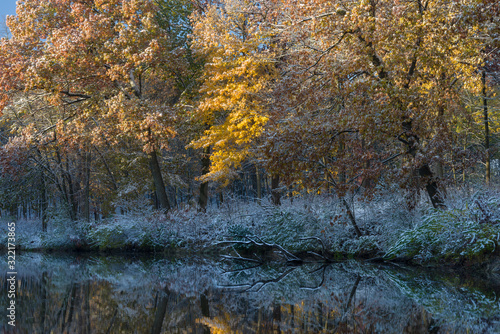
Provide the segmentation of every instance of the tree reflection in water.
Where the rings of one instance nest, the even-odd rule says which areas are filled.
[[[204,260],[178,260],[118,257],[78,257],[26,254],[17,258],[18,284],[16,303],[16,333],[350,333],[491,333],[500,332],[499,281],[474,279],[455,273],[448,274],[365,264],[352,261],[323,266],[312,264],[293,267],[278,264],[246,268],[239,264]],[[6,278],[4,273],[0,304],[5,311],[8,302]],[[0,321],[2,332],[13,332],[4,316]],[[8,271],[0,266],[3,273]]]

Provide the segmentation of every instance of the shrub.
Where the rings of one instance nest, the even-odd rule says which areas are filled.
[[[266,237],[266,241],[278,244],[290,251],[305,251],[311,249],[311,240],[301,240],[301,239],[313,236],[321,236],[321,225],[319,221],[313,217],[306,214],[279,211],[269,217],[266,221],[267,230]]]
[[[385,258],[390,259],[400,258],[411,259],[421,262],[429,262],[441,260],[450,260],[454,262],[465,260],[479,260],[485,255],[495,251],[500,240],[500,198],[495,194],[476,194],[464,201],[450,203],[449,210],[433,209],[423,216],[422,223],[414,228],[403,233],[395,243],[386,253]]]

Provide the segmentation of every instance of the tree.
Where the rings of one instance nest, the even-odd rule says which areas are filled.
[[[158,152],[168,147],[168,141],[175,133],[171,125],[172,110],[169,106],[169,97],[176,88],[166,83],[172,76],[164,63],[182,64],[183,53],[159,24],[157,19],[158,7],[154,1],[85,1],[81,2],[65,1],[37,0],[18,4],[17,15],[7,18],[13,37],[2,41],[0,52],[2,63],[0,82],[2,107],[8,103],[14,91],[40,91],[45,93],[43,98],[55,108],[61,110],[60,118],[53,121],[58,125],[46,130],[38,128],[34,132],[45,134],[57,133],[59,139],[67,138],[84,133],[87,138],[73,142],[80,149],[87,147],[123,146],[123,142],[136,142],[148,156],[150,169],[160,205],[164,210],[170,208],[161,172]],[[41,141],[37,139],[34,144],[39,145]]]
[[[420,183],[425,187],[434,206],[443,207],[444,184],[431,169],[432,165],[446,165],[450,150],[458,155],[463,149],[454,142],[453,127],[457,118],[468,118],[467,112],[460,104],[464,90],[477,91],[481,86],[480,78],[474,73],[482,60],[481,51],[486,43],[483,37],[491,35],[491,25],[480,16],[492,4],[484,3],[437,1],[424,1],[403,2],[383,1],[336,2],[314,1],[299,7],[287,2],[276,15],[282,15],[276,33],[286,47],[279,85],[274,91],[286,92],[277,101],[277,109],[270,124],[287,124],[271,133],[282,133],[280,147],[270,143],[268,147],[270,154],[282,157],[274,160],[281,170],[289,165],[293,170],[310,171],[310,179],[334,182],[341,189],[356,189],[366,177],[377,181],[384,170],[393,172],[383,174],[387,182],[392,173],[406,188]],[[395,157],[402,157],[403,161],[398,162]]]
[[[202,137],[191,143],[192,147],[211,149],[210,162],[211,160],[210,173],[204,175],[202,179],[225,180],[235,176],[235,170],[240,167],[242,162],[252,154],[251,150],[254,140],[260,136],[268,119],[267,110],[270,100],[268,95],[270,84],[275,74],[273,63],[272,52],[267,46],[271,34],[265,29],[265,10],[257,4],[251,4],[245,1],[229,0],[208,6],[205,14],[198,14],[193,17],[193,35],[192,46],[194,51],[205,59],[205,64],[200,91],[200,96],[196,106],[196,118],[204,124],[207,129]]]

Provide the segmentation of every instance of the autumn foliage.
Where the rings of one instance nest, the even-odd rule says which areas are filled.
[[[122,200],[143,199],[167,210],[198,195],[195,185],[200,182],[213,182],[218,190],[250,172],[256,183],[273,179],[272,190],[287,188],[290,193],[327,192],[342,198],[352,192],[371,198],[387,185],[399,185],[407,190],[409,202],[424,188],[435,207],[442,207],[447,185],[483,178],[485,162],[490,183],[490,160],[498,161],[498,48],[500,44],[500,4],[489,0],[420,0],[412,1],[366,0],[348,1],[228,0],[212,1],[132,0],[37,0],[19,2],[16,14],[7,19],[13,37],[0,41],[0,124],[1,138],[0,175],[5,189],[13,189],[14,179],[37,183],[37,210],[43,212],[56,204],[68,207],[72,218],[106,215],[127,209]],[[210,154],[210,170],[201,167],[203,156]],[[24,204],[12,202],[9,210]]]

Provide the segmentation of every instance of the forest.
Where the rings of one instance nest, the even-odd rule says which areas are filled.
[[[495,0],[255,0],[32,0],[17,2],[16,15],[7,17],[8,32],[0,42],[0,203],[1,221],[17,221],[19,246],[25,249],[134,249],[155,250],[167,248],[228,247],[236,258],[244,258],[247,247],[276,248],[287,262],[309,257],[328,260],[341,255],[450,262],[480,261],[497,252],[500,238],[500,3]]]

